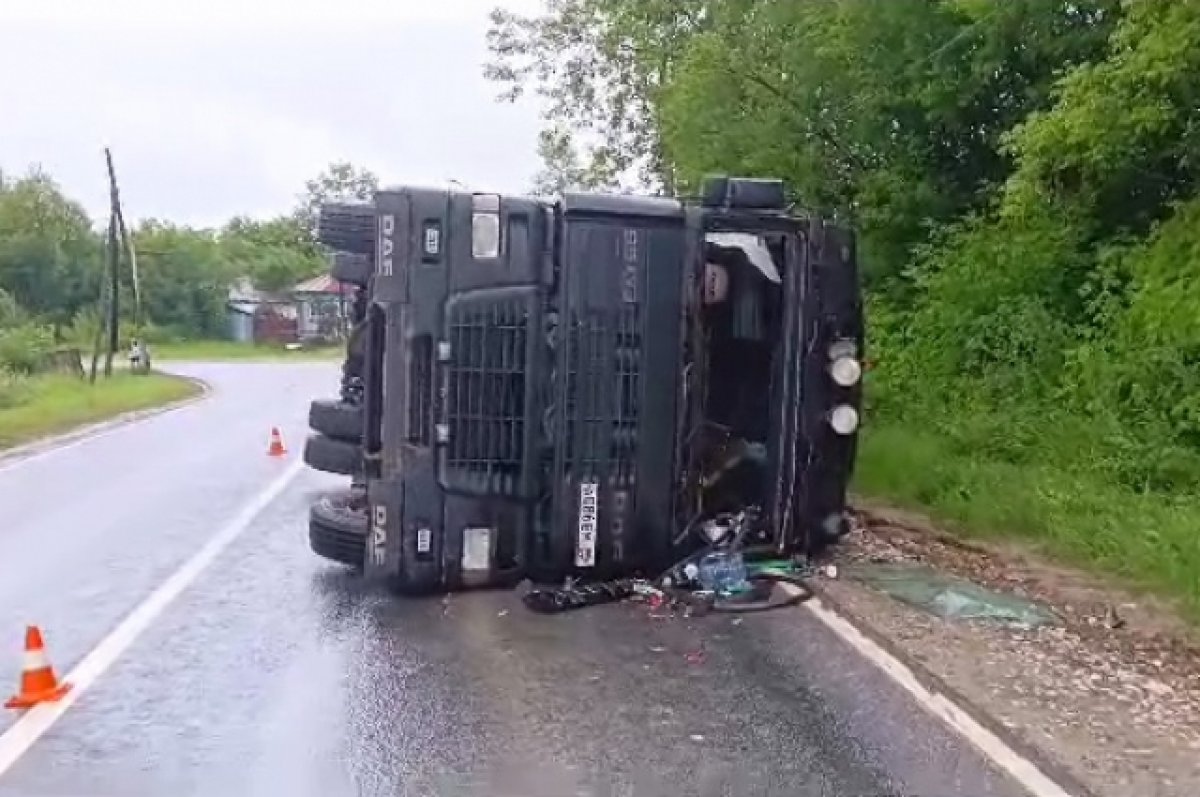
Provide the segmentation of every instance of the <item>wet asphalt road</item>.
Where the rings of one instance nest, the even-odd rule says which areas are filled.
[[[434,794],[541,795],[912,795],[982,797],[1022,793],[805,612],[796,610],[732,619],[657,620],[636,605],[608,606],[551,618],[529,614],[510,593],[482,593],[404,602],[363,586],[354,576],[311,555],[306,546],[306,506],[342,480],[305,469],[1,779],[0,796],[381,795]],[[206,401],[0,469],[0,691],[16,685],[22,630],[27,621],[42,625],[57,671],[65,674],[153,590],[301,455],[308,399],[334,391],[336,365],[244,365],[187,366],[216,389]],[[291,452],[284,462],[264,456],[270,426],[280,425]],[[11,728],[15,714],[0,715],[0,734]]]

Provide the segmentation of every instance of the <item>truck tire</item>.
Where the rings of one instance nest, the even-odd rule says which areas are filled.
[[[304,453],[304,462],[314,469],[330,473],[346,475],[356,475],[362,468],[362,456],[360,446],[354,443],[335,439],[319,434],[312,434],[306,442]]]
[[[333,250],[368,256],[375,250],[375,212],[372,204],[330,203],[319,206],[317,228],[317,240]]]
[[[331,276],[339,282],[363,288],[367,287],[373,272],[373,266],[368,255],[341,251],[336,251],[333,256],[331,270]]]
[[[368,525],[368,519],[364,501],[360,503],[361,491],[350,487],[320,499],[310,507],[309,520],[309,543],[312,551],[323,558],[349,566],[359,570],[363,569]]]
[[[312,430],[332,439],[354,443],[360,442],[362,438],[364,420],[361,406],[331,399],[323,399],[311,401],[309,415],[309,425]]]

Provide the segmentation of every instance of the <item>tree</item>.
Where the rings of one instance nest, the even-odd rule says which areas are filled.
[[[614,189],[618,185],[613,164],[593,149],[588,164],[583,166],[574,138],[566,128],[560,125],[544,129],[539,133],[538,152],[544,167],[535,175],[533,193],[537,195],[553,196],[569,191]]]
[[[549,176],[563,170],[560,128],[599,143],[583,148],[575,170],[600,159],[619,178],[640,165],[644,184],[692,191],[705,173],[718,171],[786,177],[807,206],[832,209],[854,217],[862,232],[868,273],[874,281],[897,282],[915,247],[927,240],[930,228],[985,206],[992,185],[1005,179],[1012,165],[1002,149],[1002,136],[1032,110],[1048,105],[1059,71],[1100,55],[1120,5],[1118,0],[1072,2],[964,0],[807,0],[800,2],[737,0],[553,0],[541,16],[526,17],[496,10],[488,40],[493,57],[484,74],[504,87],[504,100],[532,91],[547,101],[543,152]]]
[[[317,254],[282,246],[263,245],[265,246],[232,247],[226,252],[226,256],[241,264],[246,274],[257,288],[268,291],[279,291],[287,289],[299,282],[317,275],[326,269],[326,262]]]
[[[1060,71],[1101,55],[1119,3],[1114,0],[1068,3],[1022,0],[1011,2],[921,2],[808,0],[802,3],[761,3],[749,14],[713,15],[703,33],[693,36],[677,59],[673,79],[660,90],[657,115],[664,148],[684,185],[693,184],[706,171],[729,171],[785,177],[807,206],[837,210],[853,218],[861,233],[868,277],[879,286],[900,281],[916,247],[928,242],[930,230],[985,207],[1012,167],[1003,149],[1004,135],[1030,112],[1049,105]]]
[[[221,241],[241,242],[257,246],[279,247],[315,255],[317,248],[309,232],[295,216],[282,216],[265,220],[257,220],[242,216],[234,216],[220,231]]]
[[[232,264],[258,288],[269,291],[283,290],[326,269],[326,264],[310,234],[295,217],[280,217],[264,221],[258,221],[236,216],[220,231],[219,240],[223,258]]]
[[[1200,6],[1168,0],[1146,0],[1132,4],[1112,35],[1108,56],[1073,70],[1057,86],[1055,107],[1031,115],[1008,135],[1009,151],[1020,162],[1004,196],[1007,214],[1067,212],[1100,237],[1110,237],[1115,231],[1142,235],[1171,211],[1175,202],[1190,197],[1195,190],[1200,143],[1200,117],[1196,111],[1200,96],[1195,76],[1200,67]]]
[[[356,167],[347,162],[335,162],[316,177],[306,182],[305,193],[301,195],[299,207],[295,210],[295,217],[304,230],[315,240],[318,213],[320,205],[329,202],[342,202],[369,201],[379,186],[377,176],[367,169]]]
[[[648,187],[659,186],[670,192],[674,189],[673,171],[661,148],[655,118],[657,90],[669,80],[681,43],[702,27],[711,10],[726,5],[745,6],[745,0],[549,0],[545,15],[523,16],[497,8],[492,13],[487,43],[494,59],[485,66],[484,76],[502,86],[501,98],[512,102],[530,90],[548,102],[546,116],[550,122],[593,134],[598,144],[584,148],[583,157],[589,168],[635,180]]]
[[[225,306],[229,289],[236,277],[245,272],[245,265],[222,248],[217,234],[212,231],[191,229],[155,220],[146,220],[132,233],[139,256],[147,320],[172,334],[189,337],[223,337],[225,333]]]
[[[55,181],[36,168],[23,178],[5,181],[0,188],[0,286],[24,309],[57,323],[66,323],[80,306],[94,301],[98,291],[100,276],[100,241],[91,228],[90,221],[80,205],[64,196]]]

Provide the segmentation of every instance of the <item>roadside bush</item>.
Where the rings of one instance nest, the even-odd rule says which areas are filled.
[[[32,374],[39,368],[46,358],[55,348],[54,332],[48,327],[34,324],[25,324],[7,329],[0,330],[0,367],[22,374]]]
[[[26,314],[16,301],[14,297],[4,289],[0,288],[0,329],[8,328],[23,323],[26,319]]]
[[[197,339],[185,326],[149,324],[143,328],[142,333],[144,339],[149,345],[160,344],[182,343]]]
[[[0,410],[14,408],[27,402],[32,396],[32,389],[26,377],[0,365]]]
[[[126,350],[131,340],[137,336],[150,345],[183,342],[192,339],[185,327],[144,323],[140,329],[135,329],[130,319],[122,319],[119,335],[119,346]],[[86,356],[90,356],[100,321],[99,313],[93,308],[85,308],[76,313],[70,325],[61,332],[62,342],[82,349]]]
[[[77,311],[73,316],[69,324],[60,330],[60,334],[64,343],[78,347],[82,350],[90,352],[100,323],[100,312],[94,307],[85,307]]]

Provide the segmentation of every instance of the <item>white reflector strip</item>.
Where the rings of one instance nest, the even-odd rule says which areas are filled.
[[[23,669],[28,672],[47,668],[50,666],[48,658],[44,650],[30,650],[23,653]]]

